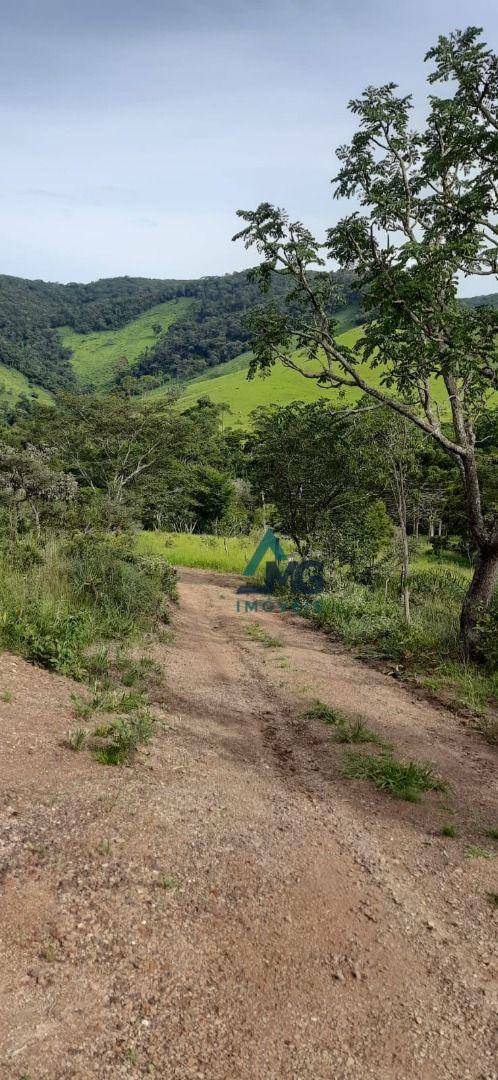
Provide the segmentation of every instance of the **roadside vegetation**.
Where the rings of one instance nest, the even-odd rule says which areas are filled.
[[[229,536],[223,535],[155,531],[140,533],[137,538],[137,547],[140,552],[163,556],[174,565],[238,574],[242,573],[254,551],[254,538],[250,535]]]
[[[475,550],[473,576],[460,608],[461,647],[468,658],[479,652],[480,623],[491,602],[498,569],[498,511],[485,505],[477,426],[497,383],[498,312],[491,305],[463,306],[456,297],[459,278],[477,274],[495,279],[498,272],[498,172],[496,149],[498,90],[498,58],[483,41],[477,27],[440,37],[426,57],[430,89],[427,116],[421,129],[414,131],[412,95],[401,96],[395,83],[368,88],[348,105],[357,125],[351,142],[338,148],[339,171],[333,179],[335,197],[352,200],[351,212],[326,232],[324,240],[317,240],[301,222],[291,220],[286,212],[264,201],[254,210],[238,210],[244,228],[235,236],[262,259],[257,271],[263,295],[276,271],[293,284],[284,311],[268,300],[252,313],[253,353],[249,374],[266,373],[277,362],[324,387],[361,390],[372,409],[382,407],[392,419],[392,429],[382,448],[390,471],[390,488],[397,509],[403,553],[404,605],[409,622],[408,547],[405,526],[405,482],[417,440],[440,453],[457,471],[465,524]],[[361,288],[366,323],[354,351],[338,340],[338,325],[330,315],[331,279],[325,272],[317,275],[316,268],[325,266],[328,257],[352,272]],[[440,410],[434,386],[444,387],[445,405]],[[380,365],[385,369],[380,387],[374,377]],[[366,376],[361,363],[371,366]]]

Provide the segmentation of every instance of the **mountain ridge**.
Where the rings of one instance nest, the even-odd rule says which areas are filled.
[[[261,301],[258,284],[250,279],[250,270],[188,279],[134,277],[126,275],[83,283],[59,283],[0,274],[0,364],[11,397],[50,394],[62,389],[101,388],[132,379],[136,393],[153,389],[172,380],[183,383],[195,379],[210,379],[212,370],[237,359],[250,347],[250,333],[244,321],[248,311]],[[341,295],[331,309],[345,331],[361,324],[360,296],[350,273],[339,271],[331,273]],[[279,304],[288,290],[287,279],[275,273],[269,295]],[[498,293],[465,298],[464,303],[474,306],[488,303],[498,307]]]

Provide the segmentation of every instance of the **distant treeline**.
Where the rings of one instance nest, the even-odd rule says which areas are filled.
[[[211,367],[228,361],[250,348],[251,333],[245,319],[248,311],[261,303],[261,293],[258,284],[250,279],[246,271],[218,277],[207,277],[194,282],[177,283],[185,286],[184,296],[193,296],[196,301],[183,319],[171,325],[164,335],[160,335],[153,347],[146,350],[133,367],[132,372],[135,376],[156,375],[181,379],[194,376]],[[346,272],[337,272],[332,275],[337,286],[337,298],[330,311],[346,306],[359,304],[358,293],[353,284],[352,275]],[[269,298],[277,302],[290,291],[287,277],[275,273],[269,291]]]
[[[126,277],[105,279],[87,284],[70,283],[65,285],[0,275],[0,362],[17,369],[31,382],[52,391],[74,387],[75,382],[68,351],[63,345],[56,327],[69,326],[81,334],[119,328],[160,303],[184,297],[191,298],[194,302],[180,320],[161,333],[159,317],[157,339],[152,347],[146,350],[131,369],[131,374],[137,376],[151,375],[166,379],[182,379],[196,375],[208,368],[230,360],[250,348],[250,332],[246,324],[247,312],[262,301],[259,288],[246,271],[194,280],[162,280]],[[362,322],[358,291],[349,272],[340,271],[332,275],[337,286],[337,297],[330,312],[347,306],[357,310],[356,321]],[[270,298],[278,303],[288,291],[288,279],[275,273],[269,291]],[[487,302],[498,306],[498,294],[490,297],[477,297],[464,301],[474,307]]]
[[[21,371],[30,381],[53,391],[74,386],[74,376],[69,362],[70,354],[63,346],[56,327],[69,326],[81,333],[119,328],[149,309],[163,302],[184,297],[192,298],[195,302],[182,321],[174,325],[163,335],[159,332],[156,344],[142,356],[135,366],[134,375],[157,374],[166,377],[184,377],[231,358],[248,348],[249,332],[244,325],[244,313],[261,300],[258,286],[243,272],[217,277],[208,277],[195,280],[161,280],[127,277],[106,279],[88,284],[71,283],[64,285],[0,275],[0,361]],[[355,296],[349,274],[338,274],[338,283],[344,285],[344,304],[349,304]],[[277,297],[288,289],[286,280],[276,274],[270,295]]]

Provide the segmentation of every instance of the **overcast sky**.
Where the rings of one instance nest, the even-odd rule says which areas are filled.
[[[0,136],[3,153],[0,186],[1,272],[60,281],[93,279],[122,274],[164,277],[190,277],[227,272],[250,264],[252,258],[230,240],[237,226],[234,210],[268,200],[284,207],[319,232],[336,220],[340,207],[332,200],[329,180],[335,171],[334,148],[349,137],[353,126],[345,104],[368,84],[393,80],[414,94],[422,112],[426,93],[423,55],[439,34],[471,24],[483,25],[488,41],[498,48],[498,0],[281,0],[30,0],[3,0],[0,46]],[[485,291],[481,285],[464,291]]]

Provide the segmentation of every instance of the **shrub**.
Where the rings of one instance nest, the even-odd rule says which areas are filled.
[[[20,654],[31,662],[80,679],[84,671],[83,648],[92,641],[91,620],[86,611],[70,611],[66,603],[57,601],[50,597],[37,595],[28,589],[23,597],[10,593],[4,587],[1,591],[0,637],[4,648]]]
[[[134,545],[128,536],[82,534],[72,541],[68,547],[69,560],[68,569],[68,578],[76,598],[81,604],[94,606],[99,612],[104,633],[110,636],[128,634],[134,629],[138,629],[152,616],[164,612],[163,604],[165,596],[172,597],[174,593],[175,572],[165,560],[156,556],[141,555],[137,553]]]
[[[87,657],[89,646],[107,639],[124,638],[144,629],[155,615],[164,614],[164,597],[174,595],[174,572],[163,558],[137,555],[127,538],[85,535],[64,546],[52,540],[37,548],[37,557],[21,571],[18,559],[13,565],[7,548],[0,549],[0,642],[3,647],[24,656],[29,661],[77,678],[97,672],[98,655]],[[104,654],[101,662],[108,668],[108,656]]]

